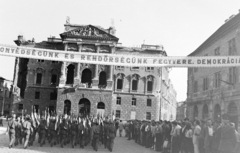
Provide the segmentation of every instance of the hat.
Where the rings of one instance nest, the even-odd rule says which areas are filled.
[[[223,120],[229,120],[229,115],[227,114],[223,114],[222,117]]]

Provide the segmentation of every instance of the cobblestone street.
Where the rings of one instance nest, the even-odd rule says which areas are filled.
[[[6,131],[6,127],[1,127],[0,128],[0,153],[73,153],[77,152],[76,153],[82,152],[80,153],[88,153],[95,152],[90,145],[89,145],[83,149],[80,149],[80,147],[71,148],[71,146],[69,145],[65,146],[65,148],[61,148],[60,145],[55,145],[57,146],[52,147],[51,148],[49,144],[47,144],[42,147],[40,147],[38,143],[35,141],[34,145],[30,147],[27,148],[29,149],[23,149],[23,145],[19,145],[16,147],[9,149],[8,146],[8,141],[9,143],[8,137],[5,133]],[[118,153],[156,153],[156,151],[150,149],[146,149],[146,148],[141,146],[137,144],[132,140],[133,141],[128,141],[126,137],[116,137],[114,144],[113,152]],[[100,146],[98,152],[101,153],[110,152],[102,146]],[[6,126],[6,122],[5,125]]]

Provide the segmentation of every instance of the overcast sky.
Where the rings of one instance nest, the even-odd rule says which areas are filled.
[[[240,8],[240,0],[50,0],[5,0],[0,1],[0,44],[6,44],[15,45],[13,40],[16,40],[18,35],[21,34],[28,40],[35,38],[36,43],[47,39],[47,37],[54,36],[59,37],[60,33],[64,32],[64,25],[68,15],[70,18],[70,23],[75,24],[87,24],[98,25],[104,28],[108,28],[111,24],[113,18],[116,29],[116,35],[124,46],[140,46],[145,39],[145,44],[159,45],[163,45],[169,56],[186,56],[195,50],[199,46],[214,32],[223,24],[225,20],[233,14],[237,14]],[[187,68],[173,68],[170,73],[171,79],[177,92],[177,101],[183,101],[186,99],[187,83]],[[14,58],[8,57],[0,57],[0,76],[13,80]]]

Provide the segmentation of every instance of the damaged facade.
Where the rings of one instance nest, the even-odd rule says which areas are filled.
[[[157,120],[162,119],[165,112],[161,110],[161,102],[164,97],[161,88],[165,82],[167,86],[166,92],[171,92],[172,103],[176,103],[176,93],[169,79],[163,80],[162,74],[168,76],[169,71],[164,70],[169,68],[145,67],[115,66],[101,65],[55,61],[48,61],[32,59],[16,58],[14,78],[14,87],[13,108],[13,113],[29,113],[33,104],[36,109],[40,113],[48,108],[50,112],[56,111],[59,114],[78,114],[87,115],[87,114],[108,116],[113,114],[117,117],[125,120],[132,119],[138,119]],[[29,41],[25,41],[21,35],[15,42],[18,46],[25,46],[38,48],[62,50],[76,52],[115,54],[129,54],[147,56],[166,56],[166,52],[164,51],[162,46],[144,45],[140,48],[130,48],[119,45],[118,39],[115,35],[116,30],[113,26],[108,29],[104,29],[98,26],[88,25],[77,25],[67,22],[65,25],[65,32],[60,34],[60,38],[51,37],[46,41],[38,43],[33,40]]]

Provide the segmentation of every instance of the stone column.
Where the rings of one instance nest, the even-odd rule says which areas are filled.
[[[77,68],[76,69],[77,73],[76,71],[77,75],[74,79],[74,86],[79,85],[81,82],[81,74],[80,76],[81,64],[79,63],[77,63]],[[82,43],[78,43],[78,52],[81,52],[82,48]]]
[[[91,86],[95,87],[98,86],[99,81],[98,72],[98,66],[96,63],[95,68],[94,77],[92,81],[93,85]],[[97,49],[96,48],[96,53],[99,53],[100,49],[100,44],[95,44],[95,45]]]
[[[59,85],[59,87],[64,87],[66,82],[66,62],[63,62],[61,68],[61,75]],[[68,45],[65,41],[64,46],[64,50],[67,51]]]
[[[147,85],[148,79],[149,78],[145,77],[145,84],[144,93],[147,94]]]
[[[113,83],[113,65],[110,65],[109,68],[109,77],[107,81],[107,87],[108,89],[112,89]],[[111,51],[110,49],[110,54],[113,54],[115,50],[115,46],[114,45],[110,45]]]

